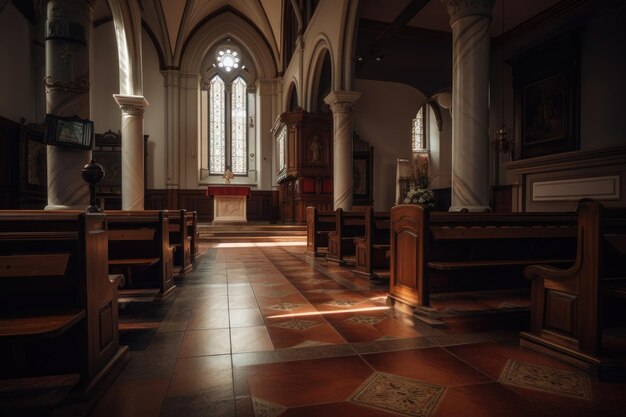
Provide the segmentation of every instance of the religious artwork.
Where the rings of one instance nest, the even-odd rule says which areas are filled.
[[[578,149],[579,143],[578,117],[580,96],[578,79],[580,75],[579,62],[579,41],[575,36],[554,41],[510,60],[513,69],[515,93],[515,147],[513,159],[527,158],[569,151]]]
[[[372,155],[368,152],[353,152],[353,198],[357,201],[363,200],[367,202],[372,199],[372,192],[371,188],[372,180],[372,174],[371,170],[372,166]]]
[[[39,141],[28,140],[27,151],[28,185],[42,186],[46,186],[46,176],[47,150],[45,145]]]
[[[320,160],[320,151],[322,147],[321,146],[319,138],[317,135],[314,135],[309,146],[309,150],[311,151],[311,158],[309,162],[319,162]]]
[[[564,78],[563,74],[558,74],[525,87],[524,94],[524,128],[525,134],[524,139],[527,144],[539,143],[564,137],[565,133],[564,114],[565,113]]]

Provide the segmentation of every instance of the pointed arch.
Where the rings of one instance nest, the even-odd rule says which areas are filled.
[[[286,101],[284,107],[285,111],[291,112],[296,111],[298,107],[300,107],[298,99],[299,99],[297,84],[295,77],[290,84],[286,98]]]
[[[118,50],[120,94],[125,95],[131,95],[143,96],[141,33],[141,13],[138,3],[134,1],[107,0],[112,14],[115,30]]]
[[[266,40],[256,27],[238,14],[227,9],[213,15],[211,19],[204,22],[186,41],[179,58],[181,71],[192,73],[201,73],[204,59],[208,52],[215,48],[216,44],[228,39],[240,45],[251,59],[259,78],[267,79],[275,77],[277,72],[277,65],[271,50]]]
[[[335,78],[335,74],[333,74],[334,60],[329,40],[321,35],[316,45],[311,58],[311,63],[308,74],[308,86],[307,91],[308,103],[307,107],[309,111],[319,113],[323,106],[327,106],[323,101],[324,91],[321,91],[321,87],[325,90],[331,91]]]

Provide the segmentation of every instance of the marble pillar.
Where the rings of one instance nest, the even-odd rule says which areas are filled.
[[[490,189],[489,172],[489,28],[494,0],[441,0],[447,7],[452,29],[453,45],[452,119],[452,205],[449,211],[460,211],[479,212],[490,211],[489,204]]]
[[[93,16],[93,6],[91,1],[81,0],[56,0],[47,2],[47,15],[45,39],[45,75],[44,82],[46,94],[46,112],[55,116],[67,117],[76,116],[83,119],[90,119],[89,76],[89,46]],[[48,203],[45,209],[85,209],[89,203],[89,186],[81,179],[81,168],[90,161],[91,151],[58,146],[47,146],[47,171]]]
[[[360,96],[361,92],[345,91],[332,91],[324,100],[330,107],[333,114],[333,189],[334,209],[342,208],[344,210],[351,210],[353,202],[353,149],[352,142],[353,132],[352,109],[353,105]]]
[[[144,210],[144,144],[143,113],[148,104],[145,98],[141,96],[113,95],[121,109],[122,113],[121,129],[122,143],[122,210]]]

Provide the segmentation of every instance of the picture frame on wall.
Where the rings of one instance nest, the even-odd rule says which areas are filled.
[[[576,150],[579,148],[579,130],[578,126],[580,101],[579,84],[579,41],[576,35],[570,34],[536,49],[510,60],[513,68],[515,99],[515,146],[514,159],[522,159]]]

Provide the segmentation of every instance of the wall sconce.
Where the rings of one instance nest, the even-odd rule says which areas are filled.
[[[502,127],[496,130],[495,134],[496,138],[491,144],[494,151],[498,152],[507,153],[513,149],[514,141],[508,139],[509,131],[503,124]]]
[[[254,128],[254,120],[253,116],[250,116],[249,119],[249,126],[250,128]]]

